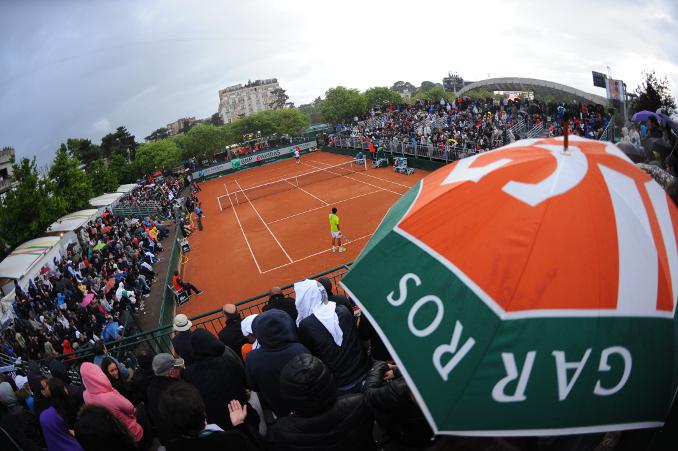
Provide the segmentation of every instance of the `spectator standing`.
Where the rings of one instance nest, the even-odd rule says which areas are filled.
[[[267,303],[262,310],[267,311],[271,309],[278,309],[287,312],[295,322],[297,317],[297,312],[294,300],[289,298],[284,295],[280,287],[272,287],[269,291],[269,298]]]
[[[261,449],[256,440],[250,433],[245,423],[246,418],[250,412],[247,407],[243,407],[236,401],[230,401],[226,407],[229,413],[229,422],[235,426],[232,430],[224,431],[216,424],[209,424],[205,404],[197,389],[185,382],[180,382],[171,386],[161,395],[159,403],[162,422],[174,433],[172,438],[165,446],[168,451],[200,450],[209,451],[235,450],[242,451],[253,451]]]
[[[137,422],[135,415],[136,410],[129,400],[123,396],[112,387],[110,382],[101,369],[97,366],[88,362],[84,362],[81,367],[81,374],[83,383],[85,387],[84,398],[86,404],[96,404],[101,405],[109,409],[121,422],[129,431],[133,438],[136,444],[140,444],[145,435],[142,426]]]
[[[191,333],[192,323],[185,314],[177,314],[174,319],[173,326],[173,330],[175,331],[175,335],[171,340],[175,353],[181,357],[186,363],[186,365],[190,365],[193,361],[193,352],[191,342]]]
[[[423,414],[416,403],[404,379],[395,366],[382,361],[376,361],[367,376],[364,394],[368,403],[375,413],[376,419],[380,426],[386,430],[390,438],[406,446],[423,447],[430,444],[434,435]]]
[[[142,346],[136,350],[135,354],[138,363],[138,367],[133,376],[130,383],[131,394],[132,398],[131,401],[136,405],[140,402],[146,403],[147,399],[146,396],[148,387],[154,376],[154,373],[152,368],[153,354],[150,348],[146,346]]]
[[[242,346],[248,343],[247,338],[242,334],[241,325],[241,317],[234,304],[226,304],[222,307],[222,311],[225,318],[225,327],[217,334],[220,341],[231,349],[239,356],[241,355]]]
[[[171,354],[165,353],[160,353],[153,358],[152,365],[154,376],[148,387],[147,394],[147,410],[152,425],[161,443],[164,444],[172,437],[172,431],[170,427],[161,420],[159,405],[159,401],[160,397],[165,390],[179,381],[181,372],[181,368],[184,364],[183,359],[175,359]]]
[[[80,412],[76,421],[75,428],[75,437],[85,451],[133,451],[138,450],[137,446],[129,432],[125,427],[109,410],[102,406],[96,405],[86,405]]]
[[[247,403],[244,368],[242,364],[236,356],[224,353],[226,347],[215,336],[205,329],[199,328],[192,333],[191,339],[194,358],[194,362],[184,370],[183,378],[197,388],[205,401],[207,421],[216,424],[223,430],[228,430],[232,428],[226,407],[231,400],[237,400],[243,405]],[[256,428],[258,424],[258,415],[253,410],[248,416],[248,421]]]
[[[70,412],[67,406],[68,395],[65,387],[63,383],[60,379],[52,379],[50,382],[50,390],[52,390],[51,402],[51,406],[42,412],[39,417],[41,426],[48,450],[63,451],[82,451],[82,448],[78,442],[69,432],[73,425],[69,426],[69,416],[75,412]],[[75,418],[72,418],[74,424]]]
[[[258,314],[253,323],[253,332],[260,346],[249,353],[246,362],[246,371],[248,384],[251,389],[257,392],[264,403],[270,409],[279,417],[287,415],[291,409],[287,402],[280,395],[280,374],[284,366],[294,357],[300,354],[309,353],[308,349],[299,342],[294,323],[288,314],[280,310],[274,309]]]
[[[364,379],[369,366],[369,362],[365,350],[360,341],[358,332],[353,315],[347,308],[327,300],[327,293],[322,285],[314,280],[306,280],[294,284],[296,295],[296,303],[298,314],[297,322],[300,340],[316,357],[320,358],[333,374],[337,387],[337,394],[356,393],[361,391]]]
[[[309,354],[302,354],[294,357],[282,370],[280,377],[281,396],[290,407],[292,414],[280,419],[270,427],[266,440],[279,451],[291,451],[317,449],[332,451],[349,450],[376,450],[372,437],[373,416],[362,394],[353,394],[337,397],[334,389],[335,385],[332,374],[326,366],[317,358]]]

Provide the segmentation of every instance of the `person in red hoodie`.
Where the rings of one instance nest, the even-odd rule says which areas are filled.
[[[94,404],[103,406],[109,409],[121,422],[129,431],[134,439],[141,449],[146,449],[140,445],[144,436],[144,431],[141,425],[137,421],[136,416],[136,410],[130,401],[113,388],[109,380],[98,365],[88,362],[84,362],[80,369],[82,381],[85,387],[85,391],[83,397],[86,404]]]

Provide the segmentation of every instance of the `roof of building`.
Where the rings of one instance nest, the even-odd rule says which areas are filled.
[[[530,78],[514,77],[502,77],[498,78],[491,78],[471,83],[463,87],[457,94],[461,95],[473,90],[482,88],[494,91],[532,91],[536,94],[551,95],[556,97],[566,94],[581,100],[603,105],[607,104],[608,100],[605,97],[589,93],[573,87],[550,81]]]
[[[63,216],[53,223],[47,228],[46,232],[50,233],[57,232],[67,232],[76,230],[86,224],[98,214],[98,209],[86,209]]]
[[[28,241],[22,244],[12,251],[0,264],[0,278],[18,279],[25,275],[28,271],[56,246],[62,238],[55,236],[47,236]]]

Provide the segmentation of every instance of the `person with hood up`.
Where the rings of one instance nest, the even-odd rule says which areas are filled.
[[[135,416],[136,410],[129,400],[128,400],[113,388],[109,380],[103,372],[100,367],[92,363],[86,362],[82,364],[80,371],[83,383],[85,387],[84,398],[86,404],[94,404],[101,405],[109,409],[122,423],[129,431],[138,445],[144,437],[144,432],[142,427],[137,421]]]
[[[294,285],[298,315],[297,322],[300,340],[316,357],[320,358],[333,374],[337,387],[337,395],[360,392],[366,374],[369,368],[369,362],[367,354],[361,343],[353,314],[344,306],[328,301],[328,295],[322,284],[314,280],[305,280]]]
[[[288,314],[278,309],[272,309],[258,315],[252,325],[254,335],[257,339],[259,347],[251,351],[247,357],[246,366],[247,381],[250,388],[257,392],[266,405],[279,417],[289,414],[291,409],[287,402],[280,395],[280,374],[284,366],[295,356],[311,352],[299,342],[294,322]]]
[[[309,354],[301,354],[293,358],[284,367],[280,375],[280,391],[282,397],[291,409],[291,415],[281,418],[268,429],[267,440],[277,451],[289,451],[319,449],[326,451],[355,450],[376,450],[372,436],[373,418],[372,413],[362,394],[349,394],[337,398],[333,375],[321,360]]]
[[[191,341],[194,357],[194,362],[184,370],[183,378],[197,388],[206,402],[207,422],[216,424],[225,431],[234,428],[229,418],[229,413],[226,407],[231,400],[237,400],[244,405],[248,402],[245,383],[245,377],[242,364],[235,355],[225,352],[225,345],[218,340],[218,338],[205,329],[199,328],[192,332]],[[259,419],[254,409],[249,409],[250,413],[246,422],[257,428]]]

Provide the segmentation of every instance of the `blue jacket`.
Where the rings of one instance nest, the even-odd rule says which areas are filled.
[[[286,416],[291,410],[281,396],[279,379],[283,367],[295,356],[304,353],[310,354],[309,350],[299,342],[294,322],[288,313],[277,309],[273,309],[259,314],[252,324],[253,332],[260,346],[258,349],[253,350],[247,355],[246,364],[246,372],[248,384],[252,390],[257,391],[268,407],[272,409],[278,417]]]

